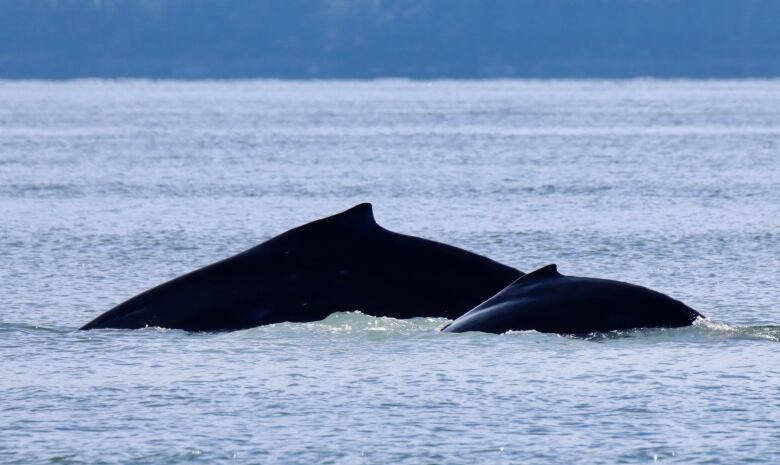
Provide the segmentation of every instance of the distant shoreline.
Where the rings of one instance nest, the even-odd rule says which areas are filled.
[[[645,76],[623,77],[533,77],[522,76],[510,77],[440,77],[428,78],[397,76],[354,77],[285,77],[263,76],[238,77],[170,77],[134,76],[92,76],[54,77],[11,77],[0,75],[0,83],[37,82],[50,82],[55,83],[100,81],[111,82],[178,82],[187,83],[210,82],[237,82],[297,82],[304,83],[327,82],[352,82],[361,83],[384,82],[436,83],[459,82],[558,82],[666,82],[760,82],[765,81],[770,82],[780,80],[780,75],[732,77],[724,76]]]

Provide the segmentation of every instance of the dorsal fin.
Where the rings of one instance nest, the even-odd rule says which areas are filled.
[[[353,221],[375,224],[375,220],[373,212],[373,208],[371,203],[363,202],[337,215],[339,217],[349,218]]]
[[[521,277],[516,281],[525,281],[533,279],[544,278],[548,278],[559,277],[563,276],[557,271],[557,264],[550,264],[543,267],[533,271]]]
[[[347,210],[322,220],[323,221],[331,222],[346,223],[352,226],[369,225],[376,225],[376,224],[371,203],[361,203]]]
[[[375,231],[381,228],[376,224],[373,214],[372,205],[368,203],[361,203],[345,211],[301,225],[278,235],[254,247],[249,251],[260,252],[266,249],[269,244],[281,244],[290,241],[297,241],[301,239],[312,242],[312,238],[325,238],[334,236],[318,236],[322,233],[331,234],[335,233],[342,237],[349,237],[344,235],[349,232],[364,233],[368,231]],[[320,231],[313,236],[312,231]]]

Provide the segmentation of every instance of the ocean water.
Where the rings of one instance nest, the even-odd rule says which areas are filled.
[[[780,81],[583,81],[167,82],[86,80],[69,82],[0,82],[0,464],[196,463],[371,464],[598,463],[772,464],[780,457]],[[576,338],[525,332],[502,335],[438,333],[447,320],[370,318],[357,312],[336,313],[323,322],[275,325],[230,333],[196,334],[161,329],[77,331],[78,327],[117,303],[160,282],[245,249],[290,228],[366,201],[372,202],[378,222],[389,229],[454,244],[528,271],[555,262],[562,273],[619,279],[649,286],[682,300],[710,318],[690,328],[640,331]]]

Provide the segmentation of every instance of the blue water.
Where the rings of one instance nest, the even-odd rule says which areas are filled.
[[[264,81],[210,82],[78,81],[0,83],[0,463],[282,463],[412,464],[431,463],[778,463],[780,452],[780,81],[680,81],[286,82]],[[320,323],[277,325],[224,334],[191,334],[163,329],[80,331],[75,329],[115,304],[155,284],[250,247],[289,228],[365,201],[373,202],[378,222],[389,229],[451,243],[529,271],[555,261],[562,273],[620,279],[648,286],[677,297],[711,318],[690,328],[603,335],[587,340],[528,332],[503,335],[438,333],[447,320],[423,319],[401,321],[340,312]]]

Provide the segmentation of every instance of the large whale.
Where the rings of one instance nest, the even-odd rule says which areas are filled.
[[[497,294],[442,329],[446,332],[458,332],[477,331],[493,333],[502,333],[512,330],[535,330],[541,332],[567,334],[583,334],[652,327],[677,327],[690,325],[701,315],[681,302],[658,292],[637,285],[611,280],[561,275],[557,270],[557,266],[552,264],[522,276]]]
[[[85,325],[80,329],[161,327],[197,331],[235,330],[281,322],[309,322],[323,319],[333,312],[358,310],[369,315],[399,318],[422,317],[440,317],[455,319],[523,274],[515,269],[459,248],[386,230],[375,222],[371,204],[363,203],[339,214],[300,226],[234,256],[181,276],[144,292],[111,309]]]

